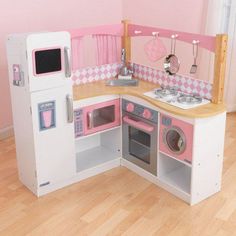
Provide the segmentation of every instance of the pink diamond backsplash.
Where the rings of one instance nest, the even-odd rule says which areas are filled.
[[[73,81],[75,85],[84,84],[97,81],[102,80],[110,79],[116,77],[118,73],[120,65],[119,63],[115,63],[113,64],[108,64],[99,66],[83,68],[73,71],[72,78]]]
[[[212,86],[209,82],[205,81],[198,80],[193,78],[180,75],[174,75],[172,76],[167,74],[166,72],[155,69],[150,67],[137,64],[134,64],[134,77],[138,78],[142,80],[154,83],[157,83],[164,86],[169,86],[171,87],[176,86],[180,91],[191,94],[195,93],[207,99],[211,99],[212,97],[211,92],[212,94]]]
[[[166,72],[146,66],[141,65],[137,64],[134,64],[134,77],[146,81],[165,86],[176,86],[179,90],[183,92],[192,94],[194,93],[199,95],[207,99],[211,99],[212,86],[209,82],[205,81],[198,80],[193,78],[180,75],[176,75],[170,76]],[[118,73],[120,65],[118,62],[113,64],[108,64],[99,66],[84,68],[79,69],[73,72],[72,79],[75,85],[84,84],[97,81],[102,80],[112,79],[116,77]]]

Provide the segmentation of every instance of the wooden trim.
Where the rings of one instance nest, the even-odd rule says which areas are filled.
[[[177,34],[178,36],[178,41],[182,41],[188,43],[192,45],[192,40],[196,40],[200,41],[199,47],[204,48],[215,53],[215,44],[216,40],[214,39],[217,37],[208,35],[196,34],[185,32],[178,31],[167,29],[156,27],[145,26],[132,24],[129,24],[129,37],[150,36],[150,38],[153,34],[153,32],[158,32],[158,36],[170,39],[172,35]]]
[[[218,34],[220,35],[216,35],[216,48],[215,53],[214,72],[214,76],[212,94],[212,103],[217,104],[222,103],[224,98],[224,87],[225,75],[226,65],[226,61],[227,55],[226,57],[227,49],[227,44],[228,36],[225,34]]]
[[[128,20],[122,20],[122,22],[124,25],[124,33],[122,39],[122,48],[125,48],[126,50],[126,62],[130,62],[131,60],[131,39],[129,35],[128,37],[128,24],[131,22]]]

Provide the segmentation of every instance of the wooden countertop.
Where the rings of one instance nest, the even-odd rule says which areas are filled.
[[[131,87],[107,86],[105,85],[105,81],[101,81],[79,85],[75,85],[73,88],[73,97],[75,101],[87,98],[99,96],[104,95],[119,94],[123,94],[135,96],[143,99],[147,101],[153,105],[161,109],[176,115],[192,118],[204,118],[216,115],[225,112],[226,108],[224,104],[214,104],[212,103],[200,106],[199,107],[186,110],[172,106],[145,96],[142,94],[152,90],[159,85],[140,80],[139,85],[135,87]]]

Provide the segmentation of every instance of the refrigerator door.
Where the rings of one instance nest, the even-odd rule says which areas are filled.
[[[28,70],[28,75],[29,91],[37,91],[63,86],[66,82],[71,76],[71,45],[70,34],[67,32],[47,32],[43,33],[39,33],[29,34],[26,40],[26,47]]]
[[[68,180],[75,175],[75,155],[74,132],[74,126],[73,117],[70,116],[73,112],[72,90],[71,85],[61,87],[32,93],[31,96],[31,104],[35,147],[37,176],[38,188],[42,188],[45,186],[51,185]]]

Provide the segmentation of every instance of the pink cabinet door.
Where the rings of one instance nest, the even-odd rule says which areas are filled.
[[[85,107],[83,110],[83,116],[84,130],[84,134],[86,135],[90,134],[107,129],[120,125],[120,99],[115,99],[113,100]]]

